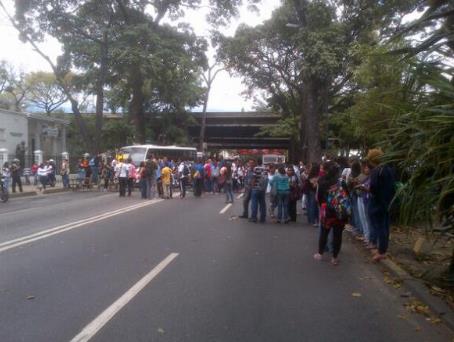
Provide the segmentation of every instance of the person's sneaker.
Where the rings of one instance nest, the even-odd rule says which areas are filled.
[[[253,218],[249,219],[249,222],[256,223],[257,223],[257,219],[251,219]]]
[[[322,254],[318,253],[317,253],[313,255],[313,258],[318,261],[321,261],[323,257]]]
[[[335,266],[339,265],[339,261],[338,258],[334,258],[334,256],[331,260],[331,264]]]

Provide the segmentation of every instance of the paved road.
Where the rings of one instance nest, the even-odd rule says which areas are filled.
[[[33,341],[70,341],[82,333],[91,341],[233,341],[271,341],[451,341],[453,334],[442,325],[433,325],[419,315],[408,313],[403,305],[407,299],[400,296],[405,290],[396,290],[383,282],[383,275],[378,267],[371,265],[347,240],[343,249],[341,266],[333,267],[327,262],[315,262],[312,258],[318,236],[315,228],[301,224],[291,225],[255,224],[231,217],[239,213],[240,201],[220,215],[225,205],[223,196],[209,195],[200,199],[190,197],[184,200],[143,202],[136,198],[122,199],[113,194],[73,193],[29,199],[16,199],[0,207],[0,342]],[[362,297],[353,297],[351,293],[360,293]]]

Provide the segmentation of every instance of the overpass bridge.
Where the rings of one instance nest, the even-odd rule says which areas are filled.
[[[255,136],[263,127],[276,125],[281,116],[277,114],[268,112],[207,112],[205,139],[208,149],[212,148],[223,149],[260,149],[264,148],[277,149],[289,149],[290,142],[289,138],[285,137]],[[202,112],[191,112],[190,115],[195,119],[195,123],[188,128],[190,136],[194,143],[198,143],[202,119]]]

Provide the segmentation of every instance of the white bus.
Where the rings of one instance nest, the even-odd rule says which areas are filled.
[[[170,146],[148,145],[134,145],[130,146],[126,146],[121,148],[118,155],[124,158],[131,158],[135,165],[139,165],[141,162],[146,160],[152,157],[159,158],[166,157],[170,160],[181,160],[192,161],[196,160],[197,156],[197,149],[190,147]]]

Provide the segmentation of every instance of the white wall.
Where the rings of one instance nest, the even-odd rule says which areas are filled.
[[[25,140],[26,147],[29,148],[28,141],[28,122],[27,118],[24,114],[0,109],[0,148],[4,148],[8,149],[8,154],[15,154],[16,146]]]

